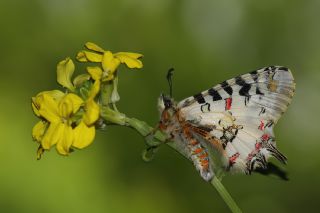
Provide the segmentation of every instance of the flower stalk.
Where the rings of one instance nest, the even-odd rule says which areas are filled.
[[[240,208],[237,205],[223,185],[219,179],[215,176],[214,176],[210,183],[217,191],[221,197],[227,205],[231,211],[231,212],[236,213],[240,213],[242,212]]]

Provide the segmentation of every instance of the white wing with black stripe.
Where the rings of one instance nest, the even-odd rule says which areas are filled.
[[[211,129],[210,133],[215,139],[220,141],[224,151],[221,156],[224,157],[225,167],[233,171],[239,171],[249,173],[257,167],[266,168],[268,157],[273,156],[285,164],[286,158],[276,148],[273,128],[290,103],[295,89],[294,79],[290,70],[281,66],[270,66],[230,79],[221,83],[214,87],[186,99],[178,103],[178,107],[186,119],[195,125],[207,127]]]

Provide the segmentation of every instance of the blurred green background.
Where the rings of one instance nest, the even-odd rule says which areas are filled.
[[[113,51],[129,51],[143,53],[144,69],[135,71],[128,70],[123,66],[120,71],[120,90],[121,100],[119,107],[121,111],[155,125],[159,118],[156,105],[157,98],[161,92],[167,92],[166,70],[175,66],[174,93],[176,100],[180,100],[237,75],[268,65],[283,65],[292,69],[297,83],[297,90],[292,104],[276,127],[278,145],[281,151],[287,155],[289,162],[286,168],[289,173],[289,182],[257,174],[249,176],[241,175],[228,176],[222,181],[244,212],[315,212],[319,209],[320,171],[319,141],[320,67],[320,1],[280,0],[257,1],[251,0],[183,0],[121,0],[117,1],[95,0],[19,0],[1,0],[0,5],[1,70],[0,87],[1,102],[0,111],[1,146],[0,151],[0,212],[7,212],[162,212],[228,212],[227,207],[213,188],[202,180],[191,164],[168,147],[163,146],[152,163],[146,163],[141,160],[141,152],[144,147],[144,140],[131,129],[114,126],[98,133],[95,142],[87,149],[73,153],[68,158],[57,155],[55,150],[46,153],[41,161],[36,161],[37,144],[31,139],[31,130],[37,119],[31,111],[30,98],[40,91],[57,88],[55,69],[57,62],[68,56],[74,56],[86,41],[91,41]]]

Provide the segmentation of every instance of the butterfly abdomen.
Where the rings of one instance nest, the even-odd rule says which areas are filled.
[[[212,164],[212,160],[210,159],[209,154],[207,148],[202,145],[202,144],[193,134],[192,126],[187,123],[181,125],[183,130],[181,137],[182,139],[182,142],[186,144],[188,152],[189,157],[192,161],[196,168],[200,173],[200,174],[204,180],[208,181],[212,180],[213,175]]]

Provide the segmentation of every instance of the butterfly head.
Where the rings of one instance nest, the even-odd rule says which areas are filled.
[[[158,100],[158,108],[160,112],[160,113],[164,111],[165,110],[166,110],[170,109],[174,107],[174,103],[173,99],[169,96],[162,94],[161,94]]]
[[[169,89],[170,95],[161,94],[158,100],[158,108],[161,115],[161,119],[162,123],[166,123],[173,119],[171,119],[176,112],[176,104],[173,99],[172,96],[172,78],[174,69],[172,68],[168,70],[167,75],[167,80],[169,85]]]
[[[164,124],[165,126],[169,124],[172,121],[177,110],[176,109],[176,105],[173,99],[169,96],[167,96],[163,94],[162,93],[158,100],[158,108],[160,113],[161,119],[160,123]]]

